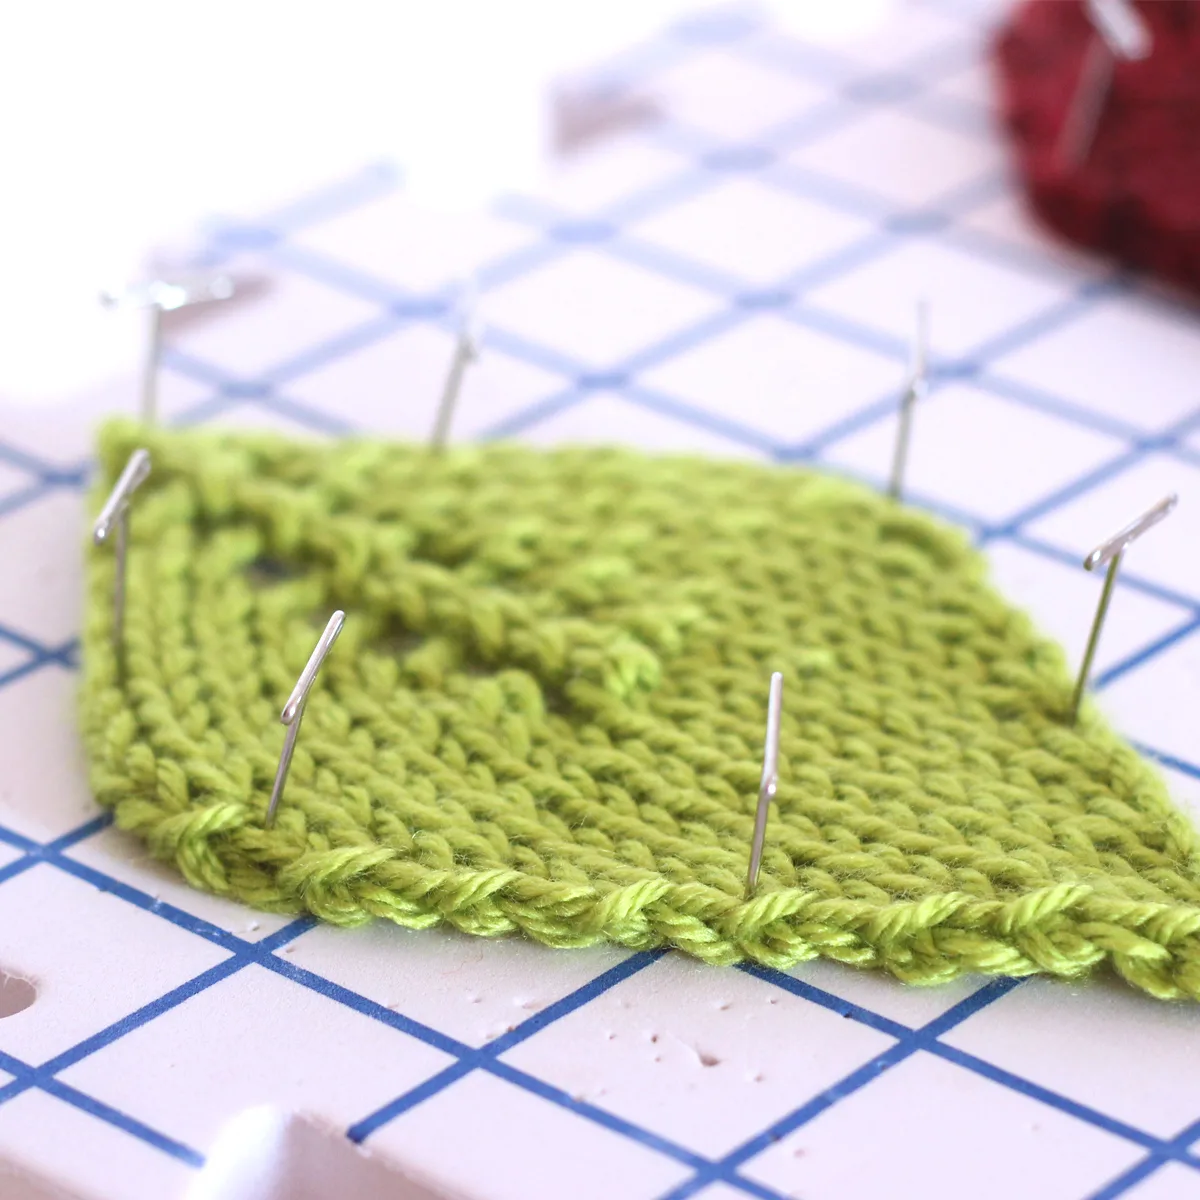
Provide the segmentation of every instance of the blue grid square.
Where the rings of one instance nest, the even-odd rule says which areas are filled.
[[[1074,984],[1034,978],[947,1033],[942,1040],[1004,1070],[1155,1136],[1170,1138],[1196,1118],[1195,1100],[1185,1082],[1195,1074],[1192,1054],[1200,1038],[1200,1005],[1164,1005],[1111,980]],[[1156,1064],[1152,1077],[1145,1067],[1148,1062]]]
[[[807,1094],[820,1091],[886,1048],[891,1039],[866,1025],[847,1025],[838,1015],[744,972],[717,972],[680,956],[668,956],[506,1053],[502,1060],[529,1072],[594,1105],[700,1153],[719,1157],[792,1109],[797,1091]]]
[[[1125,293],[1102,297],[1066,326],[1053,329],[995,360],[992,370],[1018,383],[1052,392],[1057,396],[1100,412],[1132,429],[1151,433],[1168,427],[1195,411],[1197,395],[1193,382],[1200,370],[1200,329],[1182,313],[1157,310]],[[1087,372],[1081,372],[1080,363],[1088,363]]]
[[[421,440],[429,436],[455,347],[456,336],[451,330],[423,322],[381,331],[379,337],[306,373],[289,388],[289,395],[317,411],[332,412],[356,428],[369,428],[384,434]],[[453,440],[476,440],[502,420],[563,389],[563,377],[491,345],[464,377],[452,432]],[[487,307],[480,314],[486,323]]]
[[[724,273],[733,281],[763,286],[838,253],[874,231],[871,223],[831,205],[769,187],[751,177],[733,176],[697,193],[690,198],[628,226],[628,233],[640,241],[647,241]]]
[[[603,392],[568,395],[562,403],[547,406],[527,428],[515,429],[527,443],[549,447],[566,443],[610,445],[615,441],[635,444],[647,451],[696,454],[720,458],[764,458],[770,450],[761,436],[686,404],[673,402],[642,387],[634,394]]]
[[[1123,444],[1113,438],[1043,412],[1022,412],[1014,405],[968,384],[953,383],[935,390],[914,415],[906,477],[907,492],[930,502],[998,524],[1074,482],[1082,473],[1098,469],[1123,450]],[[895,415],[891,415],[831,445],[822,454],[824,461],[880,482],[887,481],[895,439]],[[1021,446],[1020,466],[995,452],[998,444]],[[955,453],[946,454],[946,445],[954,445]]]
[[[1069,663],[1074,667],[1081,663],[1101,582],[1095,574],[1083,570],[1081,558],[1049,557],[1012,541],[991,542],[987,550],[995,582],[1003,594],[1029,612],[1040,629],[1064,648]],[[1195,610],[1160,595],[1155,589],[1141,585],[1134,562],[1119,581],[1096,653],[1093,677],[1098,688],[1110,681],[1110,672],[1123,673],[1140,654],[1194,619]]]
[[[3,951],[10,967],[35,980],[39,995],[33,1005],[0,1021],[0,1051],[35,1067],[52,1060],[221,961],[225,956],[217,947],[46,862],[37,862],[19,873],[11,873],[0,888],[0,928],[5,929]]]
[[[475,1074],[436,1094],[381,1130],[369,1143],[373,1151],[393,1157],[437,1183],[466,1195],[486,1196],[490,1200],[527,1200],[532,1195],[569,1196],[574,1200],[652,1200],[688,1175],[688,1165],[594,1121],[582,1120],[578,1114],[493,1075]]]
[[[811,1200],[839,1200],[846,1196],[919,1196],[927,1200],[958,1200],[967,1192],[976,1200],[1047,1200],[1083,1196],[1140,1157],[1138,1148],[1017,1092],[931,1055],[914,1055],[788,1135],[742,1169],[746,1175],[781,1192]],[[1045,1143],[1054,1145],[1054,1154],[1046,1154]]]
[[[261,1105],[306,1112],[344,1128],[364,1107],[383,1102],[396,1091],[420,1083],[451,1061],[445,1052],[257,963],[229,972],[219,985],[202,990],[60,1073],[63,1081],[203,1152],[232,1114]]]
[[[930,125],[914,116],[892,108],[865,109],[856,119],[789,153],[786,162],[812,171],[901,208],[937,207],[960,188],[999,168],[1000,150],[991,142]]]
[[[0,1191],[19,1200],[32,1200],[51,1194],[42,1189],[45,1182],[55,1188],[54,1195],[97,1196],[97,1181],[114,1196],[119,1185],[121,1200],[160,1200],[183,1195],[194,1172],[190,1166],[105,1121],[98,1120],[84,1108],[43,1092],[27,1091],[0,1107]]]
[[[819,308],[887,332],[901,344],[908,344],[914,336],[915,308],[919,299],[927,300],[930,308],[930,344],[934,358],[974,359],[992,340],[1040,319],[1073,298],[1079,285],[1063,280],[1052,280],[1006,264],[991,262],[937,242],[910,239],[808,293],[808,302]]]
[[[375,1003],[419,1021],[467,1045],[478,1047],[514,1031],[517,1026],[628,958],[628,952],[606,946],[565,954],[523,939],[483,939],[444,929],[433,935],[379,922],[363,930],[348,931],[329,927],[312,928],[288,947],[291,963]]]
[[[78,685],[69,660],[33,653],[23,665],[14,669],[0,685],[0,725],[5,731],[5,745],[12,750],[0,756],[0,840],[4,840],[3,830],[34,839],[58,838],[97,818],[97,810],[86,777],[83,753],[74,716]],[[18,747],[38,747],[37,756],[15,752]]]
[[[714,48],[687,57],[677,65],[655,75],[651,93],[661,98],[662,106],[670,112],[673,123],[722,142],[749,142],[825,99],[826,89],[793,73],[766,69],[725,48]]]
[[[21,571],[8,570],[0,574],[0,627],[30,640],[36,646],[59,646],[73,638],[79,626],[81,608],[83,537],[88,515],[83,495],[77,489],[51,488],[36,496],[0,521],[0,558],[11,563],[21,563]]]
[[[770,445],[783,446],[800,443],[860,411],[865,406],[885,402],[890,409],[903,386],[903,360],[850,344],[830,333],[801,324],[784,313],[753,315],[707,337],[693,348],[641,373],[642,386],[678,399],[715,419],[730,420],[728,396],[740,397],[733,419],[751,435]]]
[[[1190,705],[1180,703],[1178,698],[1191,692],[1200,676],[1200,636],[1192,625],[1169,646],[1170,654],[1147,653],[1129,662],[1119,677],[1109,680],[1102,694],[1102,707],[1129,736],[1156,751],[1190,762],[1195,755],[1196,747],[1194,725],[1188,718],[1195,712]]]
[[[664,340],[712,313],[716,305],[708,292],[587,248],[560,257],[488,292],[485,306],[492,322],[534,346],[549,344],[595,369],[613,369],[646,345]]]

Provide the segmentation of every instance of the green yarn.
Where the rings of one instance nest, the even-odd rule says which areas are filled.
[[[1078,976],[1106,961],[1133,984],[1161,998],[1200,997],[1200,842],[1153,772],[1086,703],[1077,728],[1065,722],[1072,682],[1062,654],[989,588],[984,562],[958,531],[847,482],[795,470],[602,450],[476,446],[433,457],[423,447],[364,442],[298,444],[266,436],[161,432],[121,422],[104,430],[98,493],[106,494],[134,446],[148,446],[155,469],[133,501],[123,682],[111,646],[113,554],[101,547],[89,561],[82,723],[96,798],[195,886],[271,911],[304,912],[347,926],[380,916],[414,928],[446,922],[475,935],[521,932],[551,945],[674,946],[715,964],[748,958],[783,968],[819,955],[927,984],[968,972]],[[349,617],[312,693],[275,828],[262,824],[284,733],[278,713],[332,609]],[[768,676],[785,673],[780,779],[756,898],[742,898],[761,764]]]

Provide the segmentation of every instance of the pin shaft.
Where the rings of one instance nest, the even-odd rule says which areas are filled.
[[[198,303],[229,299],[236,293],[237,286],[231,275],[217,274],[174,280],[154,279],[119,290],[104,290],[99,297],[105,306],[116,308],[145,308],[147,315],[147,335],[141,380],[141,415],[145,423],[152,424],[157,420],[158,398],[158,379],[163,337],[163,314]]]
[[[924,299],[917,303],[916,316],[916,325],[910,372],[900,406],[896,439],[888,491],[889,496],[897,502],[901,499],[910,443],[913,411],[916,403],[927,394],[928,324],[928,304]]]
[[[1130,0],[1085,0],[1087,15],[1094,32],[1088,44],[1060,132],[1058,150],[1062,164],[1067,168],[1078,168],[1089,157],[1112,86],[1116,60],[1141,60],[1152,50],[1151,30]]]
[[[769,807],[777,792],[783,680],[782,673],[776,672],[771,675],[768,702],[767,724],[764,748],[764,758],[744,897],[751,900],[757,887],[764,847]]]
[[[129,514],[127,508],[122,510],[116,521],[115,556],[116,566],[113,590],[113,642],[120,673],[124,675],[124,625],[127,561],[129,533]]]
[[[1076,168],[1085,163],[1090,154],[1111,87],[1114,67],[1113,54],[1101,36],[1093,35],[1090,39],[1060,132],[1058,150],[1061,162],[1065,168]]]
[[[1084,656],[1077,679],[1071,702],[1071,717],[1072,723],[1077,720],[1083,696],[1098,646],[1102,628],[1109,606],[1122,555],[1119,551],[1109,562],[1100,598],[1090,631]]]
[[[473,282],[469,282],[462,302],[460,327],[452,359],[439,402],[430,442],[431,453],[438,454],[443,452],[448,442],[451,425],[468,365],[479,357],[482,335],[478,322],[476,290]]]
[[[93,527],[93,540],[96,545],[103,545],[114,531],[115,568],[113,590],[113,615],[112,638],[118,673],[123,677],[125,669],[124,627],[129,530],[129,508],[133,494],[150,473],[151,461],[148,451],[139,447],[131,456],[117,481]]]
[[[473,351],[461,337],[455,351],[439,403],[434,429],[431,437],[430,448],[435,453],[443,452],[448,441],[450,428],[467,367],[474,357]]]
[[[1077,720],[1122,559],[1127,548],[1145,532],[1163,520],[1175,507],[1178,501],[1177,494],[1169,494],[1149,509],[1098,546],[1084,560],[1083,566],[1090,571],[1107,563],[1108,568],[1071,701],[1070,718],[1073,723]]]
[[[272,790],[265,822],[267,829],[273,825],[277,808],[285,787],[298,735],[309,693],[324,661],[341,631],[345,617],[344,611],[338,610],[332,614],[281,713],[280,722],[288,727]]]

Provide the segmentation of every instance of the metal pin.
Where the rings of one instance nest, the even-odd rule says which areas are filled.
[[[889,497],[898,502],[901,498],[909,448],[913,408],[928,392],[928,382],[929,305],[923,298],[916,303],[916,323],[909,377],[900,404],[899,419],[888,492]]]
[[[478,314],[475,289],[472,285],[467,290],[462,307],[462,314],[458,338],[439,404],[429,449],[436,454],[443,452],[447,443],[451,423],[467,366],[478,359],[482,342],[482,329]]]
[[[1107,563],[1108,568],[1071,702],[1071,722],[1076,721],[1110,601],[1115,581],[1123,555],[1127,547],[1144,533],[1164,519],[1176,506],[1178,498],[1177,494],[1170,494],[1094,549],[1085,559],[1083,565],[1089,572]]]
[[[140,448],[133,452],[102,509],[93,527],[93,540],[97,547],[107,542],[115,525],[116,531],[115,545],[116,567],[113,594],[113,646],[119,673],[124,674],[124,619],[128,541],[129,507],[133,494],[151,473],[151,459],[147,450]]]
[[[265,828],[273,827],[276,810],[285,786],[297,738],[309,692],[324,661],[342,629],[346,613],[338,609],[331,616],[281,713],[280,721],[288,727],[265,819]]]
[[[1068,168],[1080,167],[1089,157],[1111,89],[1116,59],[1139,60],[1147,57],[1153,46],[1148,26],[1129,0],[1086,0],[1087,14],[1093,30],[1059,136],[1058,151],[1062,164]]]
[[[141,380],[141,415],[144,423],[153,424],[157,421],[157,388],[162,345],[162,314],[198,303],[227,299],[234,295],[237,288],[232,277],[225,274],[216,274],[171,281],[156,279],[118,291],[106,290],[100,293],[101,303],[109,307],[133,307],[146,309],[148,323],[147,340]]]
[[[757,886],[763,851],[769,807],[777,792],[783,680],[782,673],[776,672],[771,675],[769,692],[767,720],[763,764],[745,892],[745,899],[752,899]]]

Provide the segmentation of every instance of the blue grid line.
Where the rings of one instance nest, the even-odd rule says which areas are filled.
[[[109,1105],[105,1104],[59,1080],[50,1080],[40,1089],[46,1093],[97,1119],[106,1123],[193,1168],[199,1167],[203,1162],[203,1157],[194,1149]]]
[[[692,173],[687,179],[686,184],[682,186],[677,180],[673,188],[658,186],[653,202],[661,205],[685,197],[689,190],[699,186],[706,178],[711,184],[711,176],[718,171],[725,172],[732,168],[740,170],[759,170],[766,164],[771,162],[773,157],[781,147],[770,150],[764,150],[760,147],[724,147],[708,148],[698,147],[693,144],[689,150],[698,150],[703,170]],[[274,252],[278,253],[288,233],[293,233],[318,219],[322,215],[328,215],[331,210],[327,207],[322,210],[321,203],[328,205],[331,201],[327,200],[313,204],[294,206],[290,213],[277,214],[278,220],[267,224],[284,224],[290,227],[285,230],[259,228],[260,240]],[[271,390],[252,383],[241,383],[222,378],[218,385],[222,390],[222,402],[226,403],[238,397],[249,402],[271,406],[292,415],[307,413],[311,417],[311,411],[299,406],[292,406],[289,413],[289,402],[278,397]],[[1195,1132],[1200,1126],[1188,1128],[1175,1139],[1166,1142],[1156,1139],[1146,1143],[1152,1151],[1145,1162],[1139,1166],[1138,1180],[1146,1177],[1163,1162],[1172,1160],[1184,1161],[1193,1166],[1197,1164],[1191,1156],[1184,1153],[1186,1135],[1191,1134],[1191,1140],[1195,1140]],[[629,371],[581,371],[573,366],[576,379],[583,382],[586,387],[610,386],[614,382],[624,385],[623,389],[627,394],[633,392],[631,398],[644,403],[651,399],[654,403],[672,403],[671,399],[639,390],[639,385],[628,379]],[[546,261],[560,251],[560,246],[547,245],[544,249],[535,245],[522,252],[525,257],[520,259],[512,257],[507,276],[503,270],[494,271],[489,280],[494,285],[499,280],[516,276],[536,265]],[[1184,449],[1175,445],[1175,440],[1181,435],[1178,425],[1164,437],[1146,439],[1141,433],[1129,439],[1128,434],[1135,431],[1123,431],[1122,435],[1134,443],[1129,455],[1137,461],[1153,450],[1180,451]],[[721,43],[730,38],[740,38],[753,26],[740,19],[731,26],[708,26],[702,36],[696,34],[694,29],[691,34],[686,35],[698,44]],[[923,220],[926,228],[940,227],[944,222],[941,218],[921,214],[905,216],[901,214],[899,218],[890,218],[885,228],[892,234],[914,233],[920,232]],[[927,55],[923,61],[919,55],[907,65],[909,71],[920,68],[922,63],[929,74],[936,75],[939,69],[944,69],[947,58],[954,60],[957,54],[958,59],[950,64],[956,67],[961,59],[961,51],[952,46],[947,50],[944,46],[940,51],[936,50]],[[821,125],[813,116],[813,111],[811,107],[789,122],[784,122],[775,127],[775,133],[780,137],[785,139],[790,136],[804,137]],[[875,72],[874,92],[877,97],[881,97],[888,88],[907,87],[902,74],[890,71],[885,73]],[[307,986],[336,987],[318,976],[312,976],[306,981],[303,970],[277,959],[279,972],[286,974]],[[1003,536],[1021,544],[1030,540],[1022,531],[1020,526],[1023,522],[1012,523],[1012,528],[993,529],[988,536],[994,538]],[[1200,767],[1185,763],[1144,747],[1145,752],[1169,765],[1183,770],[1196,777],[1200,777]],[[1033,1087],[1028,1082],[999,1071],[997,1081],[1009,1086],[1027,1090]],[[775,1194],[746,1180],[734,1178],[731,1182],[752,1194],[771,1196]],[[871,412],[876,419],[883,416],[886,410],[881,403],[875,402],[862,410],[856,415],[860,423],[855,427],[860,427],[864,413]],[[557,393],[559,406],[577,402],[582,398],[583,392],[573,393],[569,391]],[[672,413],[690,420],[704,417],[698,411],[688,406],[681,406]],[[1029,323],[1027,333],[1029,337],[1044,336],[1048,325],[1035,321]],[[730,302],[751,310],[756,306],[752,303],[746,305],[745,297],[756,293],[741,292],[737,297],[725,298]],[[1115,1196],[1121,1194],[1125,1188],[1137,1180],[1131,1180],[1123,1185],[1119,1179],[1103,1194]],[[1032,539],[1034,544],[1028,547],[1043,553],[1049,550],[1052,557],[1065,553]],[[629,1136],[641,1137],[643,1135],[653,1138],[658,1136],[646,1131],[641,1131],[631,1125],[629,1129],[619,1130]],[[627,201],[622,212],[620,206],[615,206],[616,210],[626,217],[637,212],[636,203]],[[959,1065],[966,1065],[973,1069],[981,1069],[996,1070],[980,1060],[973,1060],[970,1064],[965,1061]],[[391,315],[420,316],[401,306],[408,302],[395,301],[399,309]],[[614,235],[600,240],[604,245],[619,244],[620,232],[614,228]],[[860,80],[857,86],[857,94],[871,93],[870,74],[866,85]],[[531,1081],[539,1086],[549,1090],[546,1098],[558,1101],[563,1098],[553,1096],[554,1089],[538,1081]],[[140,1135],[134,1128],[129,1130],[147,1141],[148,1136],[161,1136],[145,1127]],[[853,1014],[859,1020],[869,1020],[876,1016],[863,1009]],[[532,1079],[518,1072],[512,1081],[527,1086]],[[238,245],[238,234],[234,231],[229,235],[225,244],[230,247]],[[1148,659],[1153,657],[1165,647],[1159,645],[1156,649],[1148,647],[1144,657]],[[604,1114],[602,1110],[597,1110],[590,1115],[592,1119],[609,1120],[610,1114]],[[852,119],[858,110],[844,106],[838,111]],[[640,264],[662,273],[662,261]],[[1082,424],[1085,418],[1091,415],[1080,410],[1071,415]],[[1037,1096],[1047,1102],[1062,1101],[1052,1093]],[[656,61],[660,64],[670,59],[670,54],[655,60],[653,55],[648,55],[644,62]],[[151,905],[151,910],[171,920],[170,914],[166,911],[160,911],[162,906]],[[254,243],[255,238],[245,231],[243,237],[245,246]],[[897,347],[893,341],[887,350],[894,355],[902,352],[902,348]],[[80,479],[69,479],[64,475],[62,480],[70,486],[77,486]],[[15,845],[14,839],[21,836],[10,833],[8,837],[1,839]],[[1186,606],[1194,610],[1198,602],[1188,599],[1184,599]],[[354,207],[353,203],[343,197],[342,203],[344,208],[349,209]],[[681,348],[689,348],[693,343],[684,338],[679,344]],[[920,94],[920,87],[912,86],[908,93],[915,96]],[[569,251],[571,244],[571,238],[564,239],[558,239]],[[355,995],[348,992],[345,996],[334,996],[344,1002]],[[830,1000],[844,1006],[846,1002],[837,999],[826,993]],[[973,364],[959,364],[960,371],[967,371]],[[976,193],[981,189],[985,191],[989,185],[984,181],[976,189]],[[1017,261],[1017,252],[1012,250],[1009,262]],[[1052,397],[1038,397],[1052,403],[1061,403]],[[76,1099],[77,1106],[83,1107],[88,1098],[82,1098],[82,1102]],[[388,1010],[389,1020],[395,1020],[398,1015]],[[372,1003],[359,997],[358,1001],[369,1007]],[[781,455],[787,453],[786,449],[777,447],[776,452]],[[711,1166],[701,1164],[699,1170],[712,1170]],[[28,851],[35,849],[32,845],[18,846]],[[52,1081],[51,1087],[63,1087],[58,1081]],[[544,234],[551,243],[555,240],[550,233]],[[1087,308],[1087,302],[1079,304],[1079,308],[1083,310]],[[506,1064],[501,1064],[505,1070],[515,1071]],[[778,172],[782,168],[777,164],[771,169]],[[103,1119],[112,1119],[113,1114],[106,1118],[100,1113],[96,1113]],[[1097,486],[1102,480],[1095,480],[1090,486]],[[967,188],[964,193],[970,198],[971,189]],[[1138,1134],[1136,1130],[1130,1131],[1126,1126],[1126,1133]],[[886,1018],[877,1017],[877,1022],[886,1022]],[[852,82],[848,86],[852,93],[855,89]],[[1114,471],[1121,468],[1108,464]],[[843,336],[846,331],[840,330],[837,335]],[[666,135],[663,139],[664,144],[670,140]],[[1137,582],[1130,582],[1129,586],[1137,586]],[[0,1089],[0,1100],[5,1093]],[[379,1017],[377,1013],[372,1012],[368,1014]],[[1146,585],[1154,589],[1158,585]],[[936,79],[927,81],[936,84]],[[610,1118],[618,1122],[621,1118]],[[814,995],[810,995],[808,999],[814,999]],[[980,368],[983,364],[974,364]],[[314,369],[311,364],[307,369]],[[181,910],[174,910],[178,915]],[[533,348],[525,347],[527,351]],[[999,386],[1004,386],[1003,380]],[[0,679],[0,684],[6,680]],[[915,1032],[920,1034],[925,1030]],[[964,112],[968,111],[964,105]],[[1194,422],[1195,417],[1189,419]],[[1066,415],[1061,412],[1057,415]],[[98,875],[103,873],[92,873]]]
[[[1120,679],[1159,655],[1165,650],[1192,635],[1200,626],[1200,615],[1194,615],[1186,621],[1113,665],[1097,675],[1091,686],[1094,691],[1101,691]]]
[[[994,117],[985,106],[960,97],[934,93],[918,97],[910,110],[917,113],[925,120],[940,123],[949,131],[973,137],[989,133],[993,127]]]
[[[1195,612],[1200,610],[1200,601],[1147,579],[1136,572],[1136,563],[1132,569],[1127,570],[1123,564],[1119,579],[1121,584],[1157,600]],[[1007,535],[1006,540],[1015,545],[1047,558],[1078,569],[1082,568],[1083,559],[1081,555],[1054,545],[1025,531],[1018,531]]]
[[[255,250],[315,223],[339,216],[393,190],[401,176],[392,163],[374,163],[328,186],[308,193],[297,200],[264,215],[256,225],[230,224],[217,215],[206,222],[207,245],[197,258],[201,265],[215,265],[239,253]]]
[[[75,658],[78,647],[78,639],[72,638],[56,648],[50,648],[33,653],[26,661],[0,674],[0,688],[20,680],[46,666],[59,665],[72,670],[75,666]]]
[[[279,414],[299,426],[308,428],[312,431],[327,436],[346,436],[357,432],[357,428],[353,423],[302,403],[281,395],[267,395],[257,399],[256,407]]]
[[[56,488],[80,488],[84,480],[75,480],[64,475],[61,479],[39,481],[8,495],[0,501],[0,517],[11,515],[53,493]]]
[[[967,357],[969,361],[996,359],[1024,346],[1034,339],[1042,337],[1072,322],[1085,311],[1093,307],[1096,301],[1114,293],[1119,289],[1120,277],[1113,275],[1102,279],[1087,282],[1065,299],[1025,319],[1009,329],[972,349]]]
[[[921,1028],[915,1030],[784,973],[755,964],[741,964],[738,969],[897,1039],[893,1044],[837,1082],[683,1184],[665,1194],[660,1200],[683,1200],[715,1181],[736,1182],[736,1169],[918,1051],[927,1052],[1093,1126],[1151,1150],[1138,1179],[1169,1160],[1200,1170],[1200,1159],[1187,1150],[1200,1134],[1200,1121],[1173,1139],[1164,1140],[940,1041],[940,1037],[1018,986],[1021,980],[999,979],[987,984]]]
[[[1000,375],[975,363],[967,364],[969,383],[995,396],[1035,411],[1044,412],[1088,430],[1131,442],[1147,436],[1146,431],[1118,418],[1087,409],[1070,401]]]
[[[688,1181],[663,1195],[662,1200],[684,1200],[712,1182],[739,1183],[742,1178],[737,1172],[739,1168],[782,1139],[914,1054],[933,1045],[938,1037],[1010,991],[1019,981],[1002,979],[987,984],[920,1029],[914,1030],[872,1012],[785,973],[757,965],[744,964],[739,969],[750,975],[897,1039],[892,1045],[719,1160],[700,1170]]]
[[[1087,1200],[1115,1200],[1170,1161],[1176,1161],[1174,1153],[1188,1149],[1200,1136],[1200,1120],[1183,1129],[1177,1136],[1166,1143],[1166,1152],[1155,1149],[1142,1160],[1091,1195]]]
[[[567,388],[530,407],[525,408],[521,412],[507,416],[487,427],[481,432],[481,440],[485,441],[517,437],[528,429],[574,407],[593,394],[594,389]]]
[[[720,435],[735,443],[740,444],[769,455],[776,453],[776,447],[755,429],[723,416],[677,400],[672,396],[641,384],[626,386],[621,393],[623,397],[638,406],[657,414],[684,419],[691,425]]]
[[[1099,466],[1089,470],[1065,486],[1060,487],[1026,507],[988,533],[986,540],[1007,536],[1090,492],[1144,460],[1148,455],[1166,449],[1173,437],[1168,433],[1160,436],[1148,438],[1130,448],[1120,451]],[[1180,424],[1190,424],[1200,413],[1199,409],[1187,421]]]
[[[1191,763],[1140,741],[1130,739],[1130,744],[1140,753],[1154,760],[1162,765],[1193,778],[1200,779],[1200,764]]]
[[[971,1070],[982,1076],[1123,1139],[1153,1150],[1158,1154],[1191,1167],[1200,1169],[1200,1160],[1183,1150],[1172,1151],[1170,1142],[1166,1141],[1043,1086],[987,1062],[955,1047],[939,1043],[933,1050],[939,1057]]]
[[[46,1090],[122,1128],[159,1149],[195,1166],[203,1159],[197,1152],[57,1080],[53,1077],[250,964],[259,965],[364,1015],[409,1035],[468,1064],[479,1067],[625,1135],[691,1163],[702,1161],[689,1151],[602,1110],[578,1102],[564,1092],[497,1059],[500,1054],[658,959],[662,951],[639,952],[478,1050],[275,955],[275,951],[311,927],[313,921],[304,917],[258,942],[249,942],[65,855],[61,851],[103,828],[109,821],[101,816],[59,839],[41,846],[13,831],[0,829],[4,840],[25,850],[29,865],[44,861],[212,943],[232,951],[231,956],[37,1067],[0,1051],[0,1066],[16,1077],[0,1090],[0,1105],[34,1086]],[[402,1098],[351,1127],[361,1140],[408,1106]],[[421,1094],[435,1092],[426,1081]],[[442,1086],[458,1077],[452,1072]]]
[[[74,469],[48,463],[25,449],[0,442],[0,461],[12,467],[28,474],[45,483],[54,483],[73,480],[76,473]]]

